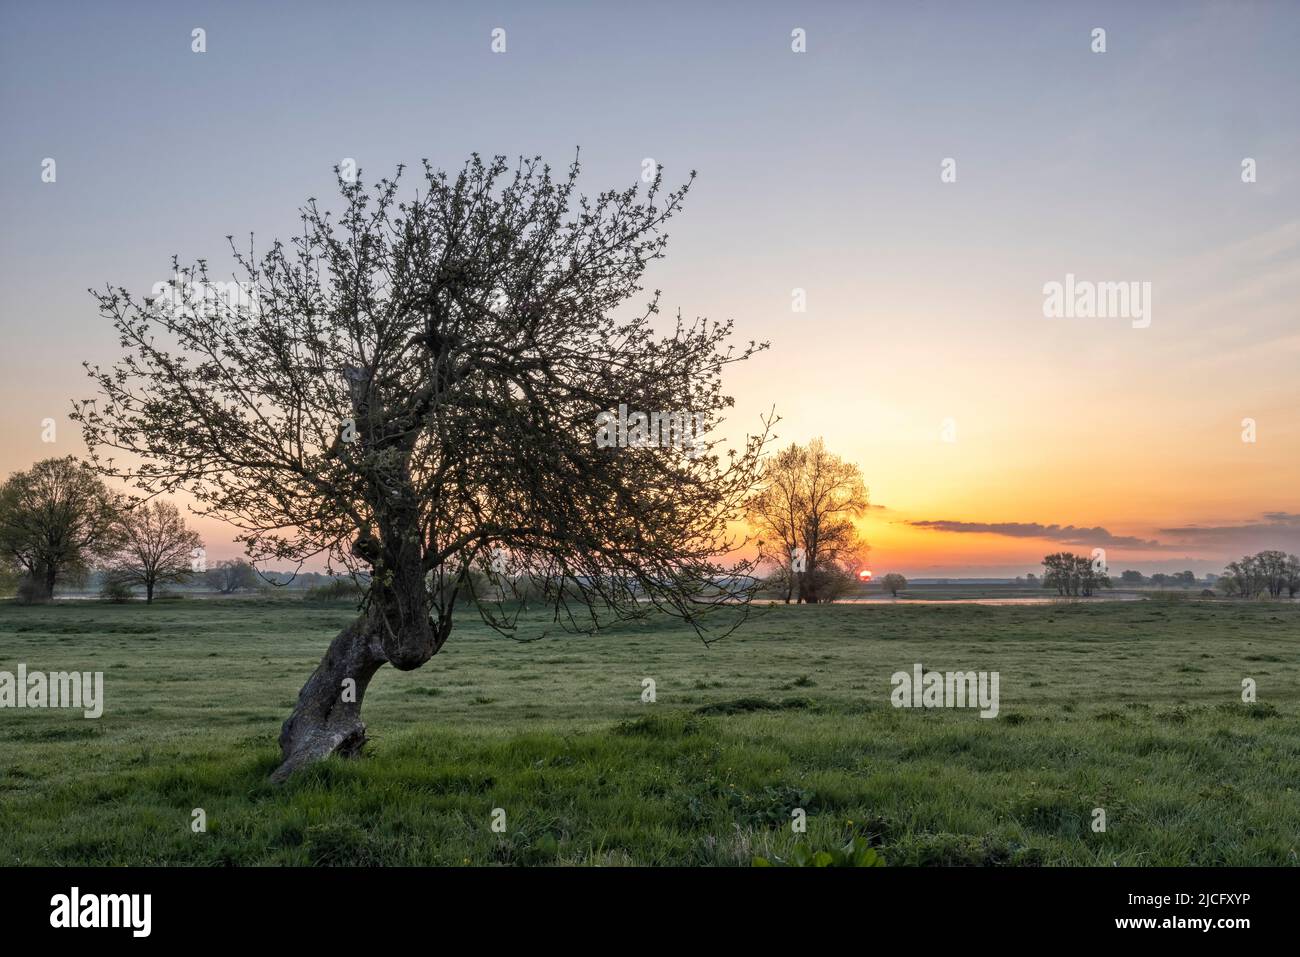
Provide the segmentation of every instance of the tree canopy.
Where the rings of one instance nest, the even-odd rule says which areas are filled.
[[[110,553],[116,547],[122,498],[109,490],[91,467],[71,457],[43,459],[28,470],[13,473],[0,488],[0,553],[6,561],[19,568],[32,588],[31,597],[44,601],[52,597],[55,585],[66,578],[83,576],[93,561]]]
[[[777,566],[777,575],[786,583],[786,602],[790,600],[797,584],[799,602],[816,603],[824,598],[833,579],[851,577],[853,569],[839,566],[858,562],[866,548],[854,522],[868,507],[868,493],[859,467],[828,451],[819,437],[804,447],[793,444],[765,460],[758,491],[747,503],[748,519],[764,538],[763,558]]]
[[[185,582],[196,572],[195,557],[202,546],[200,536],[186,525],[183,517],[175,504],[159,500],[135,503],[123,512],[118,523],[118,543],[107,564],[106,573],[116,584],[127,588],[138,586],[144,589],[147,604],[152,602],[156,585]]]
[[[232,523],[251,559],[325,560],[365,575],[369,584],[360,620],[337,638],[281,735],[287,763],[313,727],[333,743],[315,750],[349,750],[363,738],[355,710],[332,702],[344,677],[364,685],[379,664],[418,668],[447,640],[457,599],[479,570],[505,582],[526,578],[564,627],[585,629],[659,607],[702,629],[706,611],[745,602],[751,587],[747,562],[721,562],[741,543],[731,530],[754,484],[767,426],[724,453],[716,438],[699,438],[691,449],[605,447],[594,441],[598,417],[618,407],[687,414],[706,433],[716,430],[732,400],[721,389],[721,370],[765,346],[730,346],[731,323],[677,318],[657,333],[658,291],[636,306],[643,270],[665,252],[667,221],[680,210],[690,185],[664,189],[660,170],[651,183],[587,196],[578,193],[579,162],[557,177],[540,159],[486,162],[475,155],[454,175],[423,164],[415,196],[400,198],[401,171],[370,186],[338,176],[343,209],[336,217],[310,199],[301,210],[302,234],[259,253],[229,238],[239,285],[216,287],[206,262],[174,267],[167,294],[141,298],[118,286],[95,293],[101,311],[118,332],[126,355],[110,368],[87,366],[99,392],[73,410],[98,468],[151,492],[187,490],[201,511]],[[514,635],[519,620],[497,593],[472,596],[487,622]]]

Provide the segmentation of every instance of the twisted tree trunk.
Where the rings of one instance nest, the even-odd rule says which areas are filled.
[[[342,630],[332,641],[322,660],[301,690],[295,708],[283,725],[279,739],[282,761],[270,779],[280,783],[302,767],[336,753],[346,756],[357,755],[366,741],[365,728],[360,712],[365,690],[374,674],[386,660],[370,613],[366,613]]]
[[[380,470],[367,455],[393,437],[393,422],[382,415],[383,397],[376,391],[369,370],[350,366],[343,372],[348,381],[355,422],[364,424],[357,454],[372,484],[371,507],[379,535],[364,527],[352,545],[352,553],[372,566],[367,611],[334,639],[320,664],[300,692],[296,708],[283,725],[280,740],[282,762],[271,778],[281,782],[301,767],[334,754],[349,757],[358,755],[367,740],[360,713],[364,692],[375,672],[386,662],[402,672],[420,667],[436,653],[450,630],[450,619],[442,620],[436,628],[430,616],[431,602],[425,584],[419,505],[412,493],[409,462],[403,459]]]
[[[358,755],[366,741],[366,729],[360,713],[365,691],[373,676],[385,662],[402,671],[419,668],[439,650],[450,629],[450,621],[434,626],[419,560],[419,551],[409,544],[384,551],[384,560],[377,565],[368,609],[334,638],[323,658],[301,690],[295,708],[282,727],[279,740],[282,762],[270,778],[274,782],[282,782],[299,769],[334,753],[347,758]]]

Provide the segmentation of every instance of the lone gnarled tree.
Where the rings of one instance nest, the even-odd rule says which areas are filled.
[[[750,593],[749,563],[719,559],[740,545],[729,531],[753,486],[767,427],[729,452],[706,438],[690,449],[601,447],[594,441],[596,417],[617,407],[685,414],[712,430],[732,400],[721,391],[721,370],[763,346],[729,347],[731,323],[677,320],[656,334],[657,292],[639,309],[631,303],[647,264],[664,253],[666,221],[679,209],[688,188],[634,187],[589,198],[577,193],[578,162],[558,178],[538,160],[485,163],[475,156],[453,176],[425,164],[415,197],[399,198],[401,172],[374,185],[338,180],[344,206],[336,218],[310,200],[302,209],[302,235],[259,254],[230,240],[240,285],[215,283],[202,259],[193,267],[173,263],[173,279],[149,299],[115,286],[93,294],[118,333],[126,355],[111,368],[87,367],[100,395],[77,403],[74,412],[98,468],[151,492],[189,491],[200,510],[231,522],[254,562],[323,560],[356,573],[368,586],[357,619],[334,638],[282,728],[279,779],[326,754],[356,754],[366,739],[360,711],[366,685],[384,663],[404,671],[422,666],[443,646],[467,592],[487,622],[522,637],[516,606],[500,599],[521,580],[550,607],[549,621],[576,630],[664,609],[707,633],[711,611],[731,628]],[[127,454],[129,465],[103,456],[108,449]]]

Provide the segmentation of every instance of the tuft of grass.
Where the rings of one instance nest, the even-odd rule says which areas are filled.
[[[748,696],[730,700],[697,707],[696,713],[702,715],[733,715],[764,711],[803,710],[810,707],[810,701],[802,698],[788,698],[778,702],[754,696]]]

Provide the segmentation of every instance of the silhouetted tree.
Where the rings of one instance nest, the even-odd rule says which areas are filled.
[[[660,180],[588,198],[577,193],[578,162],[558,178],[538,160],[484,162],[477,155],[452,176],[424,164],[420,193],[399,201],[397,176],[370,186],[338,177],[345,208],[335,219],[310,199],[302,210],[303,234],[256,257],[252,244],[234,253],[248,296],[171,295],[146,302],[117,287],[96,296],[130,354],[112,369],[89,368],[101,395],[75,409],[89,448],[122,450],[138,467],[94,459],[106,473],[128,477],[147,491],[189,490],[201,510],[236,524],[249,558],[300,561],[316,556],[372,576],[361,615],[333,640],[282,729],[280,778],[328,753],[357,754],[366,737],[360,714],[366,684],[384,663],[405,671],[423,666],[449,639],[458,595],[469,590],[483,619],[506,634],[518,635],[519,615],[504,588],[478,593],[469,573],[477,568],[498,584],[528,579],[561,626],[588,631],[608,621],[668,611],[704,632],[706,613],[719,610],[726,631],[740,621],[754,585],[745,561],[723,566],[717,557],[743,545],[730,531],[752,491],[766,431],[723,455],[716,440],[698,436],[690,449],[598,447],[595,422],[625,401],[632,409],[681,413],[709,433],[733,401],[721,392],[721,370],[764,346],[730,347],[731,324],[678,319],[657,335],[658,293],[631,315],[615,314],[640,292],[643,271],[666,247],[665,223],[680,209],[689,185],[665,192]],[[207,266],[175,264],[177,287],[208,288]]]
[[[1264,587],[1270,598],[1277,599],[1287,587],[1288,571],[1288,557],[1285,552],[1278,550],[1264,550],[1255,556],[1264,583]]]
[[[202,548],[202,543],[198,534],[187,527],[178,508],[168,501],[139,502],[122,512],[118,525],[118,536],[120,543],[108,562],[105,574],[118,584],[127,588],[139,586],[145,589],[146,603],[152,603],[156,585],[188,581],[195,572],[195,552]]]
[[[1300,589],[1300,557],[1289,555],[1279,550],[1265,550],[1251,556],[1246,556],[1227,565],[1223,574],[1215,581],[1216,588],[1231,597],[1254,599],[1266,594],[1271,598],[1280,598],[1284,590],[1292,598]]]
[[[907,580],[903,575],[896,573],[889,573],[882,577],[880,581],[882,589],[889,591],[893,597],[897,598],[898,592],[907,588]]]
[[[820,437],[804,448],[794,444],[765,461],[759,492],[748,503],[748,519],[764,538],[763,558],[786,568],[787,604],[797,588],[799,602],[816,603],[822,599],[822,568],[829,570],[865,548],[854,522],[868,507],[868,494],[859,467],[826,450]]]
[[[1289,598],[1295,598],[1300,589],[1300,556],[1292,554],[1287,556],[1284,567],[1284,582]]]
[[[90,466],[70,457],[41,460],[28,470],[13,473],[0,489],[0,556],[23,571],[27,581],[19,593],[35,600],[49,600],[61,579],[83,576],[94,560],[110,553],[115,548],[120,497],[109,491]]]
[[[1091,597],[1099,588],[1112,588],[1112,582],[1096,560],[1068,552],[1047,555],[1043,561],[1044,568],[1043,588],[1056,588],[1058,595],[1065,597]]]
[[[241,590],[257,587],[261,580],[253,566],[246,561],[239,559],[220,561],[206,570],[203,581],[212,589],[222,594],[232,594]]]

